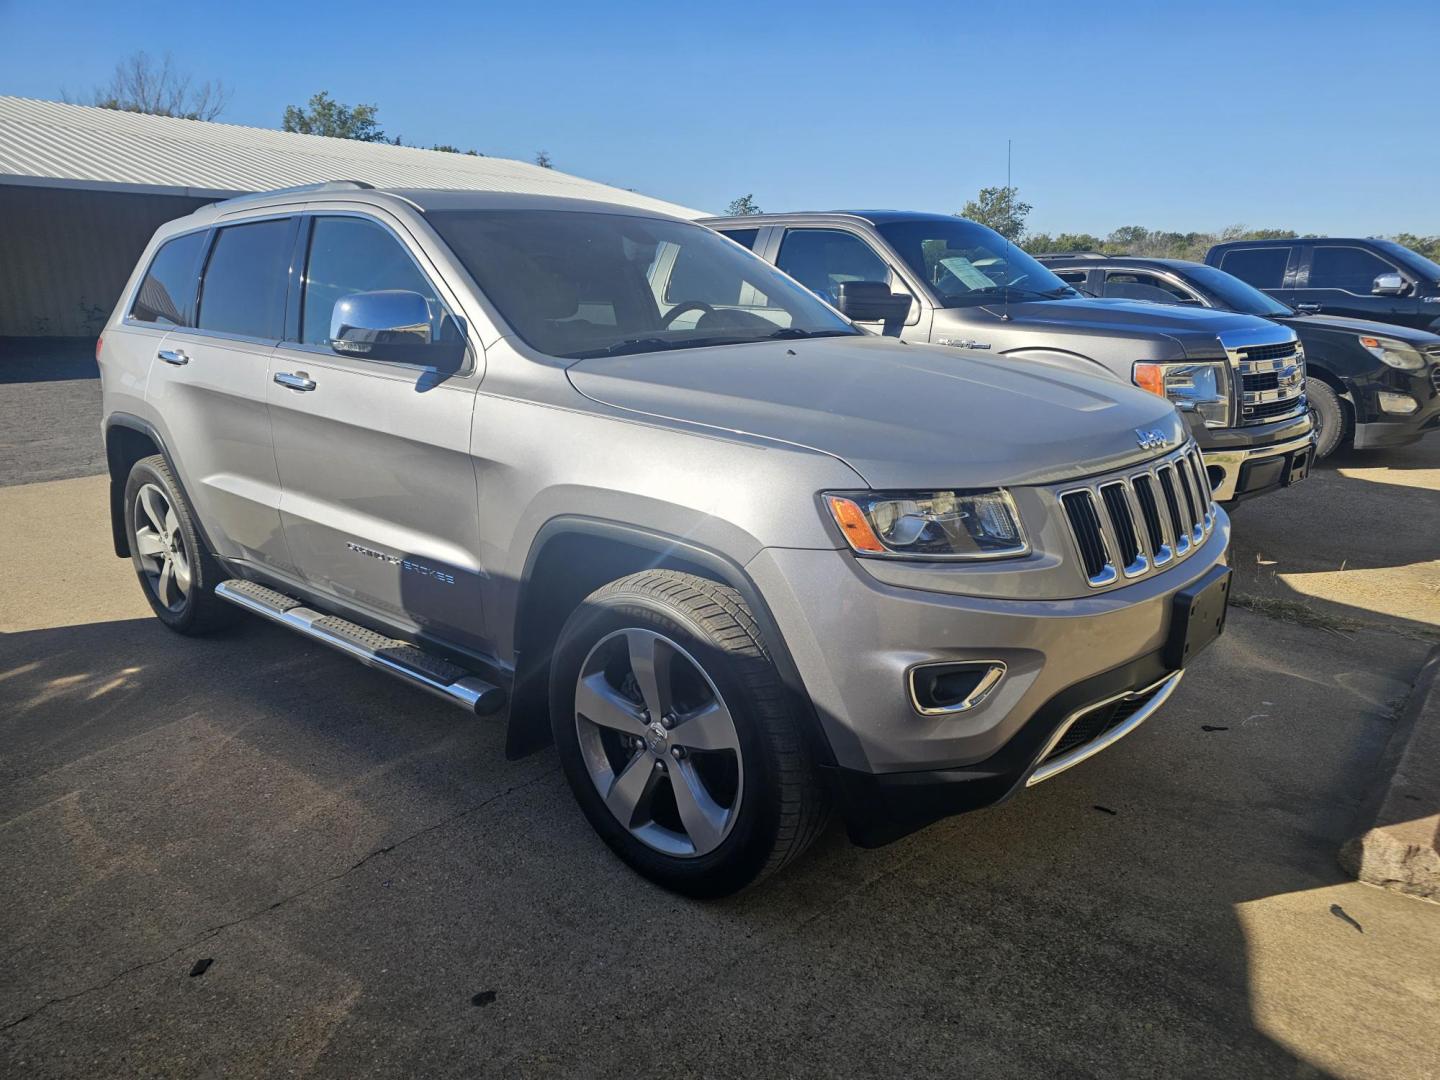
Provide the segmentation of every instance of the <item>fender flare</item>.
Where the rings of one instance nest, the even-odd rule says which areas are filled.
[[[128,476],[117,476],[110,453],[112,428],[121,428],[136,432],[146,437],[157,447],[189,508],[192,521],[203,545],[210,554],[214,555],[216,550],[209,538],[199,517],[195,502],[189,495],[174,457],[160,432],[152,423],[131,413],[117,412],[104,417],[103,433],[110,484],[110,504],[112,531],[115,552],[118,557],[130,558],[129,542],[124,523],[123,495]]]
[[[793,658],[766,601],[741,565],[726,555],[677,536],[622,522],[579,515],[560,515],[547,521],[533,537],[520,579],[515,612],[515,701],[523,703],[524,684],[534,682],[535,672],[527,668],[523,625],[534,571],[547,546],[561,537],[580,536],[618,543],[653,555],[651,566],[695,570],[736,590],[755,618],[817,764],[834,765],[834,755]],[[530,708],[511,708],[507,729],[507,756],[515,758],[535,750],[548,739],[548,727],[543,740],[535,740],[533,718],[527,720]],[[544,711],[548,716],[548,684]]]

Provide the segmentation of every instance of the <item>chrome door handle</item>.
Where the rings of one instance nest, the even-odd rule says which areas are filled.
[[[312,391],[316,389],[316,382],[304,372],[289,373],[283,372],[276,372],[272,378],[275,383],[297,391]]]
[[[180,350],[174,350],[162,349],[157,354],[157,358],[169,364],[176,366],[183,366],[189,363],[190,358],[186,353]]]

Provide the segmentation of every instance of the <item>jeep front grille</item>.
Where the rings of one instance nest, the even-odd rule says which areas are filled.
[[[1151,574],[1200,547],[1215,525],[1215,508],[1203,460],[1193,442],[1141,468],[1129,470],[1123,475],[1102,477],[1082,487],[1065,490],[1059,496],[1087,583],[1097,589],[1122,579],[1132,580]]]
[[[1238,380],[1238,422],[1241,426],[1265,423],[1302,414],[1306,406],[1304,397],[1305,377],[1303,350],[1298,341],[1227,349],[1233,370]]]

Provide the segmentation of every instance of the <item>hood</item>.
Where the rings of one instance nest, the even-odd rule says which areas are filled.
[[[1352,337],[1362,335],[1385,337],[1401,341],[1423,351],[1434,348],[1440,348],[1440,335],[1422,330],[1397,324],[1377,322],[1340,316],[1320,315],[1297,315],[1292,317],[1284,317],[1276,320],[1295,329],[1297,333],[1307,337],[1311,332],[1330,333]]]
[[[1140,449],[1137,429],[1164,432],[1167,450],[1188,436],[1186,427],[1169,402],[1116,381],[1023,362],[966,357],[946,347],[902,344],[892,339],[869,336],[783,341],[583,359],[566,369],[573,384],[585,396],[609,406],[820,451],[843,460],[873,487],[886,489],[971,487],[1048,483],[1106,471],[1153,457],[1159,451]]]
[[[1009,304],[1010,326],[1063,335],[1085,335],[1134,341],[1163,340],[1170,348],[1152,355],[1153,359],[1211,359],[1224,356],[1219,335],[1243,337],[1275,331],[1273,322],[1253,316],[1230,312],[1120,299],[1084,298]],[[986,305],[990,312],[1002,311],[1001,305]],[[943,310],[936,317],[944,320]]]

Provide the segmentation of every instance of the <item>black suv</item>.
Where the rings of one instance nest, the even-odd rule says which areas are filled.
[[[1317,458],[1329,454],[1348,437],[1356,448],[1395,446],[1417,441],[1425,431],[1440,428],[1440,336],[1416,329],[1327,315],[1301,314],[1232,275],[1203,264],[1177,260],[1106,256],[1083,253],[1040,256],[1040,261],[1065,282],[1099,296],[1235,311],[1272,319],[1293,328],[1302,343],[1307,370],[1306,391],[1317,427]]]
[[[1303,313],[1345,316],[1401,325],[1440,333],[1440,265],[1392,241],[1379,239],[1313,238],[1309,239],[1240,241],[1211,246],[1204,261],[1266,292]]]

